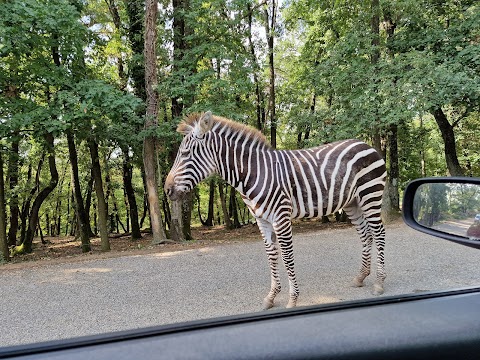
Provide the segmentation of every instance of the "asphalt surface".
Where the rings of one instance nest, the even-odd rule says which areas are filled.
[[[68,264],[54,264],[19,270],[0,266],[0,346],[14,345],[81,336],[205,318],[261,311],[263,297],[267,294],[270,284],[269,270],[263,245],[259,238],[258,242],[240,243],[183,251],[87,261]],[[480,285],[479,251],[419,233],[403,225],[387,226],[385,296],[434,290],[441,290]],[[299,306],[374,297],[371,293],[375,276],[368,277],[364,288],[356,288],[350,285],[360,266],[360,240],[352,228],[297,235],[294,239],[295,264],[300,290]],[[285,271],[281,271],[283,290],[276,298],[276,307],[284,307],[288,301],[288,284]]]

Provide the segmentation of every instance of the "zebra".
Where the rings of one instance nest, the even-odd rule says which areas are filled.
[[[381,217],[381,207],[386,175],[386,167],[382,156],[373,148],[361,141],[353,139],[335,142],[312,148],[297,150],[274,150],[260,131],[234,121],[207,113],[194,113],[186,116],[176,129],[184,136],[173,165],[165,181],[164,191],[171,200],[178,200],[209,175],[216,173],[237,190],[248,208],[255,218],[263,239],[271,272],[271,288],[263,302],[264,309],[273,307],[275,298],[281,289],[278,268],[280,254],[287,272],[289,281],[289,300],[286,308],[295,307],[300,293],[295,274],[292,241],[292,219],[320,217],[344,210],[357,230],[362,242],[362,253],[361,270],[354,280],[354,286],[362,287],[364,280],[370,273],[372,241],[377,248],[376,279],[373,288],[373,294],[383,294],[386,275],[384,268],[385,231]]]

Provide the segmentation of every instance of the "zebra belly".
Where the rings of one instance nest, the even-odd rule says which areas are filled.
[[[324,195],[329,193],[325,190],[319,195],[314,193],[309,196],[303,196],[300,202],[298,198],[292,197],[292,218],[320,218],[332,214],[348,205],[352,200],[346,196],[348,192],[344,194],[341,199],[338,193],[334,192],[332,197],[326,196]]]

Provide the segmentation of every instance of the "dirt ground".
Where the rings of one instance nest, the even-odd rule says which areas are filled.
[[[257,225],[249,224],[233,230],[228,230],[223,226],[216,226],[211,228],[203,227],[192,227],[192,235],[195,240],[178,243],[167,243],[153,246],[151,234],[143,234],[143,239],[132,241],[130,236],[114,237],[110,239],[111,251],[102,253],[100,245],[100,238],[91,238],[92,252],[82,253],[79,240],[72,237],[45,237],[47,244],[42,244],[39,237],[34,239],[33,250],[32,254],[17,255],[7,264],[0,269],[6,269],[32,267],[55,263],[75,262],[88,260],[153,253],[185,250],[208,246],[249,241],[262,241]],[[350,224],[334,222],[323,224],[316,219],[294,222],[294,233],[314,232],[327,229],[349,227]]]

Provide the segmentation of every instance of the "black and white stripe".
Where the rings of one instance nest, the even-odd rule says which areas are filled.
[[[212,173],[217,173],[240,192],[244,201],[256,219],[264,240],[271,269],[272,282],[270,291],[264,301],[265,308],[273,306],[274,299],[280,290],[278,271],[278,259],[281,254],[289,276],[290,298],[287,307],[295,307],[299,293],[294,270],[291,219],[296,218],[322,217],[343,209],[356,227],[363,245],[361,271],[355,278],[355,285],[362,286],[364,278],[370,274],[372,242],[377,247],[377,271],[374,292],[381,295],[385,278],[384,263],[385,232],[380,215],[386,175],[385,163],[377,151],[362,141],[350,139],[303,150],[273,150],[258,131],[226,119],[213,116],[208,112],[191,116],[178,128],[185,136],[165,184],[165,191],[173,199],[190,190],[200,181]]]

